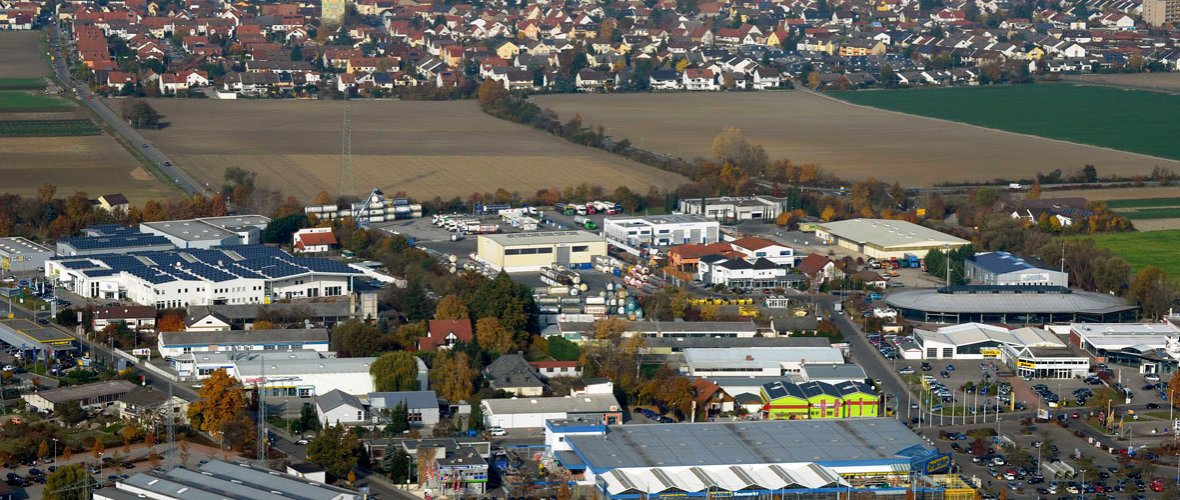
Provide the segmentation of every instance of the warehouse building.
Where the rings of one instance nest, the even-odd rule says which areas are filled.
[[[637,253],[642,249],[646,249],[688,244],[711,244],[720,242],[720,222],[702,216],[692,215],[664,215],[658,216],[619,218],[606,218],[603,222],[603,234],[611,243],[632,253]]]
[[[919,348],[914,357],[907,355],[907,359],[998,359],[1023,377],[1036,378],[1065,379],[1084,375],[1089,371],[1090,361],[1088,357],[1073,350],[1054,333],[1038,328],[1027,327],[1010,330],[1006,328],[975,323],[968,323],[933,330],[915,329],[913,339]]]
[[[1180,364],[1180,328],[1170,322],[1157,323],[1104,324],[1084,323],[1076,323],[1069,325],[1069,341],[1070,345],[1081,349],[1098,361],[1134,369],[1143,374],[1158,374],[1166,378],[1175,372]]]
[[[905,221],[877,219],[852,219],[841,221],[821,223],[816,226],[816,235],[822,241],[878,259],[900,258],[908,254],[922,258],[929,250],[957,249],[968,244],[969,241]]]
[[[178,248],[187,249],[207,249],[220,246],[261,244],[261,231],[270,223],[270,218],[259,215],[234,215],[236,216],[213,217],[185,220],[146,222],[140,224],[140,231],[145,234],[159,235],[167,239]]]
[[[1101,293],[1072,290],[1065,287],[1013,285],[1003,286],[969,285],[897,292],[885,296],[884,301],[906,319],[922,323],[944,323],[957,324],[971,322],[998,324],[1038,324],[1080,322],[1129,322],[1137,319],[1136,308],[1119,297]]]
[[[528,428],[540,429],[544,427],[547,420],[558,419],[571,419],[611,425],[622,423],[622,408],[613,394],[586,394],[577,396],[498,399],[484,399],[481,404],[485,427],[500,427],[505,429]]]
[[[699,215],[718,220],[734,220],[738,221],[753,220],[774,220],[782,211],[784,199],[767,196],[754,196],[750,197],[727,197],[683,199],[679,201],[679,211],[684,214],[691,215]]]
[[[478,259],[495,269],[510,272],[535,272],[546,266],[557,264],[572,268],[577,268],[591,265],[593,258],[607,255],[607,243],[602,237],[583,231],[565,231],[559,232],[508,233],[502,234],[478,235],[477,250]]]
[[[794,498],[798,495],[819,495],[819,499],[863,492],[871,497],[882,494],[904,496],[913,479],[920,482],[913,488],[919,492],[937,490],[938,497],[971,499],[974,492],[967,490],[962,498],[924,481],[923,475],[941,473],[949,469],[950,457],[931,448],[923,439],[894,419],[875,418],[848,420],[780,420],[662,425],[658,424],[609,426],[605,435],[570,435],[566,439],[573,454],[557,454],[558,461],[573,473],[581,473],[579,484],[594,485],[600,498],[645,498],[747,496],[761,498]]]
[[[137,387],[133,382],[119,379],[115,380],[47,390],[21,396],[26,404],[43,412],[49,412],[57,410],[63,405],[76,402],[83,408],[102,407],[113,403]]]
[[[358,500],[365,495],[353,491],[323,484],[322,479],[314,480],[241,463],[229,463],[216,460],[208,460],[194,468],[182,466],[163,472],[150,471],[133,475],[115,482],[114,486],[93,491],[94,500],[133,500],[147,498],[162,500],[190,500],[222,498],[249,499],[276,499],[291,498],[325,500]]]
[[[46,260],[54,256],[54,250],[21,237],[6,237],[0,239],[0,271],[7,272],[24,272],[33,271],[43,267]]]
[[[839,349],[829,346],[811,347],[717,348],[691,348],[683,350],[684,362],[681,370],[686,376],[703,377],[754,376],[781,376],[801,373],[804,365],[819,364],[844,364],[844,359]]]
[[[106,229],[91,231],[92,235],[57,239],[56,245],[56,255],[60,257],[67,257],[106,254],[126,254],[134,252],[165,251],[176,248],[168,239],[158,235],[152,235],[140,233],[132,229],[119,226],[112,226],[119,229]]]
[[[183,380],[203,380],[219,369],[224,369],[229,376],[236,378],[248,387],[260,386],[266,389],[268,396],[281,397],[312,397],[336,390],[355,396],[367,395],[375,390],[373,379],[369,367],[377,359],[373,357],[351,358],[336,358],[330,353],[303,350],[297,351],[212,352],[182,354],[172,358],[171,363],[173,368]],[[424,378],[425,366],[419,363],[419,379]]]
[[[621,335],[626,338],[638,335],[648,339],[667,338],[687,339],[700,338],[755,338],[759,327],[751,320],[745,321],[632,321],[627,323]],[[559,321],[556,326],[556,334],[568,340],[578,341],[594,338],[595,323],[580,321]]]
[[[1068,287],[1068,273],[1044,268],[1007,252],[988,252],[978,254],[965,260],[964,265],[965,276],[971,283],[979,285],[1007,286],[1012,285],[1020,286],[1024,285]]]
[[[311,350],[326,353],[329,349],[329,338],[327,329],[320,328],[310,329],[276,329],[272,330],[163,332],[158,335],[157,348],[161,356],[169,358],[189,353],[240,351],[272,351]]]
[[[58,279],[62,286],[84,297],[108,300],[126,299],[138,304],[154,306],[158,309],[206,305],[237,304],[266,304],[278,299],[295,299],[325,297],[350,296],[353,289],[353,281],[361,272],[337,261],[319,258],[294,257],[277,248],[255,245],[241,245],[207,250],[194,249],[138,253],[134,255],[106,254],[55,258],[46,262],[45,275]]]

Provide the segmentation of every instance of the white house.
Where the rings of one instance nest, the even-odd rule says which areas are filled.
[[[169,358],[188,353],[242,351],[274,351],[307,350],[322,352],[329,352],[328,331],[323,328],[307,329],[243,330],[163,332],[158,335],[157,347],[161,356]]]
[[[789,286],[787,269],[779,266],[767,259],[759,258],[750,260],[744,259],[729,259],[716,255],[712,255],[699,258],[697,278],[709,285],[721,284],[728,287],[745,288],[776,288]]]
[[[715,73],[709,69],[686,69],[683,74],[683,88],[695,91],[713,91],[718,90],[718,86]]]
[[[326,427],[334,425],[360,425],[369,423],[368,413],[365,407],[357,397],[337,390],[333,390],[316,398],[316,406],[317,414],[322,426]]]
[[[748,259],[765,259],[779,266],[794,267],[796,258],[794,249],[772,240],[758,237],[745,237],[729,242],[735,251],[742,253]]]
[[[771,68],[758,68],[753,73],[753,82],[752,87],[756,90],[764,90],[779,87],[782,83],[782,79],[781,75],[778,71]]]
[[[307,228],[301,229],[293,234],[293,248],[296,253],[323,253],[328,251],[334,246],[338,244],[331,227],[317,227],[315,228]]]

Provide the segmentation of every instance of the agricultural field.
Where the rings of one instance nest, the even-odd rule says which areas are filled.
[[[0,120],[0,137],[44,137],[97,135],[102,132],[93,122],[87,119],[60,119],[56,120]]]
[[[684,177],[636,163],[596,149],[571,144],[548,134],[482,114],[474,101],[424,102],[400,101],[361,101],[350,104],[352,167],[355,189],[362,194],[377,186],[388,192],[404,191],[416,198],[467,196],[474,192],[493,192],[499,187],[528,196],[543,188],[561,188],[585,182],[611,190],[622,184],[641,194],[651,186],[670,187],[685,181]],[[341,164],[343,103],[330,101],[212,100],[158,99],[151,103],[168,126],[158,131],[140,132],[198,181],[221,185],[226,167],[237,166],[257,172],[259,184],[309,201],[319,192],[338,193]],[[108,106],[118,107],[117,100],[108,100]]]
[[[38,186],[44,181],[56,185],[60,196],[82,191],[94,196],[111,193],[124,193],[133,204],[140,205],[148,199],[172,196],[177,193],[172,187],[159,181],[116,141],[105,135],[64,137],[0,137],[0,177],[3,181],[2,191],[28,195],[35,194]]]
[[[620,140],[626,138],[639,147],[687,159],[709,156],[712,139],[726,126],[738,127],[751,142],[763,145],[772,160],[786,158],[798,164],[815,163],[845,179],[861,179],[871,177],[917,187],[948,181],[988,181],[998,178],[1030,178],[1037,172],[1078,169],[1087,164],[1097,165],[1100,174],[1148,174],[1156,165],[1180,171],[1180,162],[1079,144],[1075,144],[854,105],[809,92],[793,91],[786,92],[569,95],[548,95],[531,97],[540,107],[555,110],[564,120],[580,112],[586,124],[603,125],[608,135]]]
[[[0,54],[4,55],[0,60],[0,77],[7,79],[39,78],[49,76],[51,70],[45,60],[43,44],[45,35],[43,31],[0,31]]]
[[[1157,72],[1153,73],[1101,74],[1063,75],[1063,80],[1073,83],[1079,83],[1146,90],[1159,92],[1180,93],[1180,72]]]
[[[1142,231],[1156,231],[1170,229],[1180,229],[1180,197],[1172,196],[1170,197],[1108,200],[1107,204],[1113,211],[1132,220],[1136,227]],[[1172,187],[1172,195],[1176,194],[1176,189]]]
[[[1180,159],[1180,141],[1176,141],[1176,130],[1180,125],[1180,95],[1085,85],[1040,83],[1033,85],[960,87],[952,88],[833,92],[835,97],[857,104],[895,111],[971,124],[989,128],[1097,146],[1173,159]]]
[[[31,111],[44,110],[67,109],[74,107],[74,103],[60,97],[45,95],[36,91],[8,90],[0,90],[0,111]]]
[[[1116,254],[1123,257],[1132,267],[1136,271],[1149,265],[1155,265],[1163,268],[1172,276],[1180,275],[1180,259],[1170,258],[1161,258],[1161,256],[1175,256],[1176,248],[1180,247],[1180,229],[1147,232],[1110,233],[1087,235],[1086,238],[1093,238],[1097,246],[1109,249]]]
[[[44,89],[46,86],[46,80],[42,78],[0,78],[0,90],[31,90]]]

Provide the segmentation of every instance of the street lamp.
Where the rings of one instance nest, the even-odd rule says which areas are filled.
[[[56,438],[52,438],[53,444],[53,459],[55,462],[57,455],[56,448],[59,440]]]

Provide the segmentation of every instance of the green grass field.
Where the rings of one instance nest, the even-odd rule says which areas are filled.
[[[918,115],[950,120],[997,129],[1175,159],[1180,159],[1180,141],[1176,140],[1176,132],[1180,127],[1180,96],[1154,92],[1065,84],[1038,83],[1033,85],[965,87],[833,92],[833,96],[852,103]]]
[[[81,119],[70,119],[68,120],[14,120],[0,121],[0,137],[42,137],[99,135],[101,131],[91,120]]]
[[[1085,236],[1093,239],[1096,245],[1102,248],[1106,248],[1125,259],[1136,272],[1140,269],[1149,265],[1155,265],[1163,268],[1171,275],[1176,276],[1180,275],[1180,258],[1176,258],[1176,249],[1180,247],[1180,230],[1167,230],[1163,231],[1116,233],[1097,234]]]
[[[71,102],[60,97],[50,96],[25,91],[9,90],[0,90],[0,111],[28,111],[65,109],[74,106]]]
[[[1155,198],[1133,199],[1107,200],[1106,203],[1109,208],[1113,210],[1124,209],[1137,209],[1159,207],[1167,207],[1180,206],[1180,197],[1174,198]]]
[[[13,90],[22,90],[43,89],[46,85],[45,79],[39,78],[0,78],[0,89]]]
[[[1132,220],[1161,219],[1169,219],[1180,218],[1180,207],[1164,207],[1162,208],[1150,208],[1138,209],[1131,211],[1118,211],[1117,213]]]

